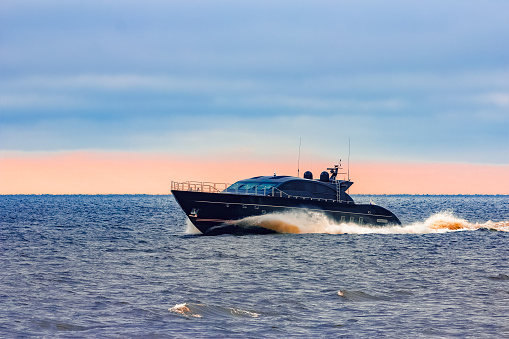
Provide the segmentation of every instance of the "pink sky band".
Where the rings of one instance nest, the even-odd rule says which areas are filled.
[[[233,183],[238,180],[260,175],[272,175],[275,171],[279,175],[297,175],[297,162],[287,159],[255,161],[242,159],[222,158],[193,158],[181,155],[104,152],[65,152],[33,154],[27,153],[1,155],[0,160],[0,194],[170,194],[170,181],[184,181],[189,180]],[[466,164],[456,163],[411,163],[351,162],[350,167],[351,178],[355,183],[350,190],[350,194],[509,194],[509,165]],[[301,161],[300,171],[301,177],[305,170],[312,170],[315,179],[319,177],[320,172],[332,164],[326,161],[314,159],[312,167]]]

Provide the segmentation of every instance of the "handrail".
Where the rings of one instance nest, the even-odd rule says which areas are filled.
[[[228,183],[223,183],[203,182],[193,181],[179,182],[171,181],[171,190],[192,191],[197,192],[218,193],[223,191],[230,186]]]
[[[246,190],[235,188],[236,189],[231,189],[229,184],[225,183],[202,182],[194,181],[176,182],[171,180],[171,190],[189,191],[196,192],[214,193],[233,194],[264,196],[281,197],[315,201],[325,201],[343,203],[350,203],[354,204],[354,202],[337,200],[332,199],[318,198],[291,195],[275,187],[271,187],[270,189],[257,190],[257,188],[253,189],[246,189]]]

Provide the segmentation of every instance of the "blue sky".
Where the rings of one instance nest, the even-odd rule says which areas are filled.
[[[346,157],[350,137],[355,159],[364,161],[445,162],[509,164],[509,32],[509,1],[172,1],[23,1],[3,0],[0,4],[0,152],[112,151],[247,157],[263,160],[295,156],[301,137],[305,159]]]

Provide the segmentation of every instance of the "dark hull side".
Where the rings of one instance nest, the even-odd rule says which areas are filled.
[[[276,232],[265,227],[238,225],[236,221],[252,216],[303,209],[322,212],[337,223],[349,222],[381,226],[392,224],[400,224],[399,219],[394,214],[382,207],[375,205],[361,205],[350,203],[339,203],[330,201],[268,196],[197,192],[172,190],[172,193],[179,204],[196,228],[206,235],[221,234],[233,234],[252,233],[265,234]]]

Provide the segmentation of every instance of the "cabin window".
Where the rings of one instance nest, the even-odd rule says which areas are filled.
[[[226,189],[229,190],[236,190],[242,185],[244,184],[240,182],[237,182],[233,184]]]
[[[321,194],[336,194],[334,189],[323,185],[319,183],[300,181],[292,181],[285,183],[280,187],[282,190],[297,191],[304,191]]]
[[[362,226],[363,222],[363,217],[360,217],[359,220],[359,224],[361,224]]]
[[[236,182],[227,188],[227,191],[230,192],[235,191],[252,190],[256,189],[256,190],[261,192],[265,190],[268,191],[272,189],[273,187],[277,186],[277,183],[272,183],[240,182]]]
[[[239,189],[242,190],[248,190],[253,189],[258,185],[255,183],[247,183],[245,184],[240,186]]]
[[[271,188],[274,187],[278,184],[270,183],[263,183],[259,184],[257,188],[260,191],[273,189]]]
[[[345,222],[346,220],[345,216],[341,216],[341,222]]]
[[[353,223],[355,219],[353,218],[355,217],[350,217],[350,222],[352,222]]]

